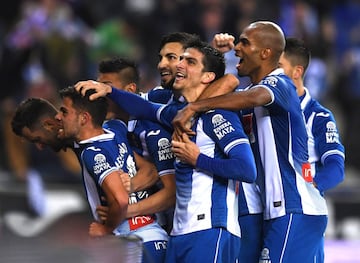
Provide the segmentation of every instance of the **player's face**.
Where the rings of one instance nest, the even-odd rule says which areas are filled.
[[[257,38],[257,34],[256,29],[252,28],[246,28],[242,33],[239,38],[239,42],[235,45],[234,49],[235,51],[235,55],[240,58],[239,62],[236,66],[239,76],[248,76],[251,78],[256,78],[259,73],[261,66],[262,61],[260,52],[262,51],[261,44]]]
[[[22,137],[31,143],[34,143],[37,148],[37,149],[42,150],[47,147],[49,147],[56,152],[60,151],[61,149],[65,148],[63,142],[57,138],[58,130],[60,129],[59,125],[56,125],[57,121],[53,119],[53,125],[47,124],[42,124],[41,127],[36,128],[32,130],[31,131],[28,127],[24,127],[22,131]],[[47,125],[47,127],[44,126]]]
[[[158,65],[157,67],[160,74],[161,80],[161,85],[165,88],[171,89],[175,79],[176,75],[176,66],[179,62],[180,60],[180,56],[183,54],[184,50],[182,44],[177,42],[171,42],[164,45],[159,54],[159,60]]]
[[[204,66],[202,62],[203,56],[201,52],[196,49],[192,48],[188,48],[181,56],[180,62],[178,63],[177,68],[175,81],[173,87],[173,89],[178,91],[188,99],[193,97],[192,96],[188,97],[190,93],[203,82],[204,75],[207,73],[202,70],[204,70]]]
[[[73,107],[73,103],[71,99],[67,97],[66,97],[64,98],[63,98],[59,113],[56,115],[56,119],[60,121],[62,125],[62,129],[60,129],[58,134],[58,138],[63,140],[70,139],[76,140],[78,138],[79,132],[81,125],[82,113],[80,113]]]

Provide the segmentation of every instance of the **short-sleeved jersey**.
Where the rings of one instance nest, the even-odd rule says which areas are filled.
[[[251,143],[257,167],[257,183],[260,188],[264,205],[264,219],[270,219],[279,217],[289,213],[305,213],[307,204],[302,201],[306,198],[302,193],[303,188],[308,184],[305,180],[309,167],[308,158],[307,135],[303,115],[300,106],[300,102],[296,92],[296,88],[288,77],[284,74],[282,69],[276,69],[263,79],[257,84],[246,88],[260,87],[268,90],[272,98],[271,102],[266,105],[243,111],[243,122]]]
[[[301,107],[303,111],[307,128],[308,135],[309,161],[311,164],[311,173],[313,177],[317,177],[317,171],[321,171],[325,159],[329,156],[334,155],[338,155],[345,159],[344,145],[342,145],[336,123],[335,119],[331,111],[324,107],[316,100],[311,98],[310,94],[306,88],[305,90],[305,94],[301,99]],[[320,193],[318,189],[307,185],[308,197],[304,202],[315,204],[312,206],[306,206],[307,210],[304,208],[304,214],[317,214],[322,215],[327,214],[327,205],[322,193]]]
[[[192,232],[218,227],[223,227],[235,235],[240,236],[240,229],[238,221],[238,194],[239,180],[227,179],[204,170],[194,168],[192,165],[177,160],[175,164],[176,178],[176,191],[177,199],[173,224],[172,235],[180,235]],[[242,143],[248,144],[249,142],[237,114],[234,112],[222,110],[213,110],[202,114],[194,120],[193,128],[196,133],[196,135],[190,139],[197,144],[201,153],[213,158],[229,158],[228,153]],[[158,116],[162,123],[166,123],[170,125],[172,120],[176,114],[178,109],[185,105],[174,102],[158,110]]]
[[[110,129],[104,129],[105,133],[101,135],[79,142],[77,151],[80,155],[84,185],[89,204],[95,220],[100,221],[95,209],[99,205],[107,205],[101,198],[105,196],[101,186],[106,176],[117,170],[122,170],[128,173],[130,177],[136,176],[136,168],[133,155],[132,150],[126,138],[127,128],[124,123],[118,120],[110,120],[103,125]],[[144,215],[125,220],[114,230],[114,234],[119,235],[127,235],[135,231],[146,241],[163,239],[167,234],[160,231],[140,231],[142,227],[150,225],[154,228],[154,224],[158,230],[162,229],[155,221],[155,215]],[[129,194],[129,204],[135,203],[149,196],[145,190]]]
[[[157,86],[146,93],[141,93],[140,96],[147,100],[155,103],[166,104],[170,103],[173,99],[173,93],[171,89],[166,89],[161,86]]]
[[[128,124],[129,137],[129,141],[134,151],[148,160],[154,163],[157,169],[159,177],[166,174],[174,174],[175,172],[174,165],[175,157],[171,150],[171,138],[172,134],[162,126],[158,123],[150,121],[144,120],[131,120]]]

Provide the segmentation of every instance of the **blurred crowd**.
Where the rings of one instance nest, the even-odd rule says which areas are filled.
[[[22,142],[11,133],[9,122],[16,104],[25,98],[31,96],[41,96],[57,104],[57,90],[80,80],[95,79],[97,64],[100,60],[115,55],[136,59],[141,72],[141,89],[145,91],[159,84],[158,74],[156,70],[160,37],[170,32],[181,31],[198,34],[205,40],[210,41],[215,33],[226,32],[238,37],[244,26],[255,20],[270,20],[280,24],[286,35],[303,38],[312,51],[312,61],[305,80],[305,85],[308,86],[312,95],[333,111],[341,129],[343,142],[346,148],[346,166],[360,172],[360,162],[356,161],[360,153],[360,142],[357,138],[357,132],[360,128],[360,119],[356,115],[360,107],[360,0],[327,1],[295,0],[141,0],[101,0],[11,0],[0,9],[0,78],[2,86],[0,90],[0,106],[2,148],[0,166],[1,170],[8,171],[21,181],[35,171],[46,174],[50,180],[77,180],[79,172],[76,159],[69,153],[57,156],[49,151],[36,151],[32,146]],[[230,57],[228,63],[235,63]]]

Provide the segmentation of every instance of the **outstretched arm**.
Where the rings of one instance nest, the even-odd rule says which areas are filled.
[[[89,97],[91,101],[92,100],[101,97],[108,96],[112,100],[120,107],[132,116],[138,119],[146,119],[154,121],[157,121],[156,115],[157,111],[163,104],[158,104],[147,101],[138,95],[133,93],[113,88],[110,85],[90,80],[87,81],[80,81],[75,85],[75,89],[83,95],[85,94],[87,90],[94,89],[96,92]]]

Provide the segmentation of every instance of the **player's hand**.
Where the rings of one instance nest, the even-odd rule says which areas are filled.
[[[100,237],[111,234],[112,232],[104,225],[100,223],[96,222],[92,222],[89,227],[89,232],[88,232],[91,237]]]
[[[220,51],[220,52],[225,53],[233,49],[235,45],[234,43],[235,39],[235,37],[227,33],[220,33],[215,35],[211,43],[212,43],[212,46]]]
[[[172,140],[172,150],[176,157],[178,159],[183,162],[188,163],[194,166],[195,168],[197,159],[200,154],[200,150],[198,146],[193,142],[191,141],[186,133],[182,133],[181,141],[178,141]]]
[[[173,118],[172,124],[174,129],[173,136],[173,140],[178,141],[182,141],[182,134],[185,133],[189,135],[190,137],[195,135],[195,132],[191,130],[191,118],[194,116],[195,112],[188,106],[178,111],[177,115]]]
[[[109,207],[100,205],[96,207],[96,212],[99,217],[101,221],[101,222],[105,222],[107,220],[108,216]]]
[[[110,85],[103,83],[91,80],[86,80],[88,81],[80,81],[75,84],[75,89],[79,92],[80,92],[83,97],[88,89],[94,89],[96,92],[89,97],[90,100],[94,100],[100,97],[104,97],[108,94],[111,93],[112,89]]]
[[[125,172],[121,170],[120,177],[124,186],[125,190],[129,193],[131,193],[132,189],[131,188],[131,179],[128,173]]]

